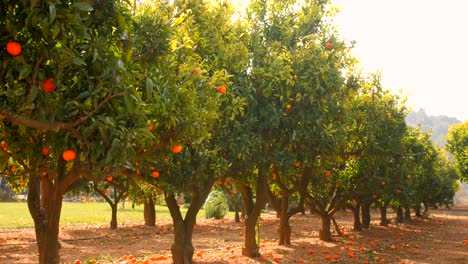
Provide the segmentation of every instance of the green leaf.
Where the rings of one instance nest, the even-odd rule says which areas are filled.
[[[90,4],[86,2],[77,2],[73,4],[73,7],[83,11],[90,12],[94,10],[94,9],[91,4]]]
[[[80,58],[76,57],[73,58],[73,63],[76,65],[86,66],[86,62]]]
[[[150,79],[152,78],[147,78],[146,81],[146,95],[148,99],[152,99],[153,92],[154,86],[154,82]]]
[[[20,80],[28,76],[32,71],[32,66],[28,64],[25,65],[21,68],[19,76],[19,80]]]
[[[56,8],[54,4],[50,4],[52,5],[49,5],[49,23],[51,23],[55,20],[56,16]]]

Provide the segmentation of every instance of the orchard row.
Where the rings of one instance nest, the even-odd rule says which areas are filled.
[[[28,189],[28,208],[34,221],[40,264],[60,263],[58,236],[61,205],[65,193],[91,187],[113,205],[129,194],[123,193],[109,199],[109,185],[116,190],[129,190],[132,195],[148,200],[159,192],[163,194],[174,223],[174,241],[172,252],[174,263],[193,263],[192,233],[197,215],[216,181],[228,182],[229,194],[242,196],[246,213],[244,255],[254,257],[260,253],[254,229],[259,216],[267,201],[276,209],[281,220],[279,242],[286,245],[290,244],[289,218],[307,207],[322,218],[321,239],[331,240],[330,225],[334,213],[342,208],[351,208],[356,215],[356,224],[368,225],[370,205],[403,209],[450,204],[454,193],[455,170],[444,154],[431,143],[428,134],[406,126],[404,119],[407,112],[404,99],[382,88],[379,75],[364,76],[350,52],[354,44],[343,41],[330,22],[336,11],[327,1],[319,0],[298,4],[293,1],[253,1],[246,13],[238,14],[229,3],[218,1],[203,3],[194,0],[160,1],[132,7],[125,1],[24,1],[2,0],[0,45],[5,46],[0,67],[0,162],[3,174],[17,191]],[[180,192],[190,198],[190,206],[185,216],[180,212],[176,197]]]

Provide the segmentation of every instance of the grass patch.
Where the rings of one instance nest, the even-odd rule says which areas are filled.
[[[105,225],[110,223],[111,215],[111,208],[107,203],[101,202],[64,202],[62,208],[61,218],[60,222],[61,226],[66,226],[86,224],[101,224]],[[33,227],[33,222],[28,210],[27,202],[9,202],[7,203],[0,203],[0,229],[17,228],[29,228]],[[128,202],[122,210],[119,205],[117,216],[118,225],[125,223],[132,222],[139,222],[144,223],[143,210],[143,205],[132,207]],[[156,218],[157,222],[164,221],[170,221],[171,219],[167,206],[156,205]],[[186,214],[187,208],[181,207],[182,214]],[[200,209],[199,216],[204,216],[204,211]]]

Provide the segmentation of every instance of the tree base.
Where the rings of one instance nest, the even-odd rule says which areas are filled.
[[[244,247],[242,249],[242,255],[248,257],[253,258],[260,257],[259,249],[258,247],[254,249],[248,249]]]

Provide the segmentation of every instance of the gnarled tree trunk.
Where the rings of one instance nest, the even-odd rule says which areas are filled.
[[[403,210],[401,206],[398,206],[396,209],[396,222],[398,223],[402,223],[403,221]]]
[[[246,210],[246,217],[244,223],[245,227],[244,238],[244,246],[242,249],[242,254],[245,256],[254,258],[259,256],[259,246],[257,242],[255,226],[263,208],[265,207],[267,200],[266,193],[267,183],[267,179],[265,174],[260,169],[259,174],[257,181],[256,190],[256,200],[254,204],[253,199],[253,195],[252,191],[248,186],[242,185],[239,188],[243,197]]]
[[[414,207],[415,211],[415,216],[418,217],[422,217],[421,210],[421,206],[419,205],[417,205]]]
[[[144,205],[144,216],[145,226],[155,226],[156,222],[156,212],[153,197],[150,196],[145,202]]]
[[[387,215],[387,203],[381,203],[379,206],[380,214],[381,218],[380,222],[380,226],[388,226],[389,220],[388,222]]]
[[[404,215],[404,220],[409,221],[411,220],[411,210],[409,206],[405,206]]]
[[[289,198],[289,194],[283,192],[281,199],[281,203],[279,215],[280,215],[280,221],[278,230],[279,238],[279,245],[291,246],[291,228],[289,223],[289,219],[290,217],[288,214]]]
[[[321,222],[322,226],[320,231],[319,229],[319,239],[325,241],[332,241],[331,228],[331,217],[327,214],[322,214],[320,215],[321,219]]]
[[[360,209],[361,205],[360,201],[356,201],[356,202],[355,206],[351,207],[352,213],[353,211],[353,220],[354,218],[353,226],[353,230],[357,231],[361,231],[362,229],[360,215]]]
[[[361,206],[362,228],[366,228],[365,229],[369,228],[371,219],[370,209],[371,203],[367,201],[361,204]]]
[[[46,175],[41,177],[41,172],[33,170],[29,172],[28,195],[27,201],[29,211],[33,219],[39,255],[39,264],[60,264],[60,256],[59,254],[60,244],[58,240],[59,232],[59,225],[63,199],[63,195],[78,179],[80,174],[77,169],[67,173],[65,171],[65,162],[59,158],[57,172],[51,172]]]
[[[212,182],[208,183],[193,187],[191,194],[192,202],[190,205],[184,218],[181,213],[180,208],[175,197],[174,193],[165,193],[165,200],[171,215],[173,221],[174,231],[174,240],[171,249],[174,264],[189,264],[193,263],[194,248],[192,243],[193,231],[196,221],[196,217],[199,211],[206,199],[211,189]]]

